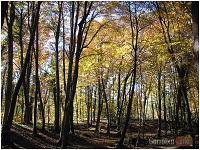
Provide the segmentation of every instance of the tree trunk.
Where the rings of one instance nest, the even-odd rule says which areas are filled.
[[[107,122],[107,133],[110,134],[110,115],[109,111],[108,102],[107,95],[105,89],[105,84],[103,80],[103,78],[101,79],[102,81],[102,88],[105,102],[106,106]]]
[[[65,106],[63,119],[62,124],[60,140],[62,144],[62,148],[67,148],[68,142],[68,138],[69,124],[70,114],[68,113],[70,113],[69,109],[71,105],[70,103],[74,103],[70,100],[72,100],[70,97],[72,78],[72,70],[74,54],[73,48],[74,34],[74,16],[75,6],[75,2],[72,2],[72,7],[71,5],[72,11],[70,13],[70,24],[71,32],[70,39],[69,56],[68,70],[67,87],[66,91]]]
[[[25,110],[24,117],[24,121],[26,124],[30,124],[30,122],[32,119],[32,100],[30,96],[29,97],[30,89],[30,79],[32,68],[32,54],[31,52],[30,60],[27,67],[27,75],[26,79],[24,83],[27,85],[24,86],[25,90],[24,88],[25,92],[24,90],[25,94]]]
[[[73,115],[74,110],[73,103],[71,103],[71,105],[69,109],[70,109],[70,130],[73,135],[74,133],[74,126],[73,119],[74,121],[73,117],[74,119],[74,113]],[[74,98],[73,97],[73,99],[74,99]]]
[[[4,90],[5,86],[4,88],[5,84],[5,82],[6,78],[5,80],[6,76],[7,67],[5,67],[3,72],[3,76],[1,88],[1,107],[2,105],[3,99],[5,102],[4,95],[5,95]]]
[[[94,97],[93,110],[93,122],[94,124],[96,117],[95,119],[96,115],[95,117],[96,113],[96,104],[97,98],[96,100],[97,96],[96,91],[96,86],[94,92]]]
[[[90,115],[91,113],[90,118],[90,123],[92,127],[93,120],[92,122],[93,118],[93,111],[92,113],[93,108],[93,104],[92,101],[93,103],[92,95],[93,91],[93,87],[91,87],[90,94]]]
[[[187,90],[185,86],[186,85],[182,83],[183,87],[182,85],[182,92],[184,96],[186,104],[187,112],[187,120],[189,129],[193,130],[192,129],[192,125],[191,114],[189,102],[187,95]]]
[[[88,85],[87,88],[88,89],[84,89],[88,92],[84,93],[87,95],[85,96],[87,107],[87,126],[89,129],[90,125],[90,106],[91,108],[90,103],[90,90]]]
[[[95,131],[98,132],[99,132],[99,127],[101,114],[103,107],[102,95],[102,91],[100,79],[98,79],[98,111],[97,116],[96,127]]]
[[[65,24],[63,11],[62,10],[62,14],[63,26],[63,80],[65,95],[66,93],[66,74],[65,71],[66,73],[65,68]]]
[[[36,84],[36,88],[34,102],[34,111],[33,126],[33,136],[37,136],[37,108],[38,94],[38,89],[37,76],[35,80]]]
[[[59,42],[60,26],[61,19],[62,9],[62,2],[58,2],[59,12],[58,24],[57,27],[55,40],[56,42],[55,41],[56,53],[56,109],[55,114],[56,112],[55,117],[55,123],[54,125],[55,129],[54,129],[56,133],[59,133],[60,129],[59,130],[60,125],[59,127],[59,121],[60,115],[59,117],[60,111],[60,88],[59,73],[59,55],[58,46]]]
[[[118,88],[117,103],[117,129],[119,132],[120,128],[120,118],[121,120],[120,115],[120,96],[121,82],[120,84],[121,80],[121,69],[122,61],[121,61],[118,75]]]
[[[160,137],[161,137],[161,121],[162,123],[161,116],[161,69],[159,69],[158,74],[158,125],[157,136]]]
[[[152,118],[154,122],[154,103],[155,102],[151,101],[152,114]],[[152,101],[152,96],[151,99]]]
[[[136,58],[136,50],[135,52],[135,59],[134,64],[135,62],[134,67],[133,79],[132,82],[131,89],[130,93],[131,92],[129,96],[128,106],[127,108],[126,119],[123,131],[121,135],[120,141],[119,141],[118,145],[119,149],[122,145],[125,137],[126,131],[128,127],[130,117],[133,99],[135,85],[136,77],[136,61],[137,63]]]
[[[26,78],[24,78],[23,82],[23,86],[25,101],[25,107],[24,118],[24,122],[25,124],[29,124],[30,123],[29,114],[27,114],[31,111],[28,111],[29,103],[29,84],[25,82],[28,81],[29,83],[29,79],[30,75],[29,76],[28,73]],[[21,54],[21,68],[23,68],[24,59],[23,54],[24,53],[23,46],[23,24],[24,20],[23,15],[23,11],[21,8],[20,15],[20,28],[19,35]],[[27,73],[30,72],[32,71],[27,71]],[[23,5],[23,2],[22,3]]]
[[[38,77],[38,81],[37,80],[39,87],[38,88],[39,92],[38,90],[39,94],[38,92],[39,96],[40,106],[40,108],[42,120],[42,128],[40,129],[45,130],[45,114],[44,107],[42,99],[41,90],[40,85],[40,81]]]
[[[39,55],[38,56],[39,50],[39,37],[38,28],[39,24],[38,26],[39,23],[37,23],[36,28],[36,44],[35,59],[35,68],[36,66],[35,73],[35,81],[36,89],[35,94],[34,109],[34,114],[33,129],[33,136],[37,136],[37,104],[39,97],[39,73],[38,74],[39,68],[39,63],[38,59]]]
[[[167,124],[166,113],[167,115],[166,108],[166,94],[165,87],[166,89],[165,84],[165,78],[164,76],[164,80],[163,91],[163,103],[164,117],[164,123],[165,135],[166,138],[167,134]]]

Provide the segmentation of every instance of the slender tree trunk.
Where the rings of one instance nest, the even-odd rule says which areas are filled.
[[[37,76],[35,80],[36,84],[36,88],[34,102],[34,110],[33,125],[33,136],[37,136],[37,108],[38,94],[38,89]]]
[[[97,97],[96,90],[96,86],[94,92],[94,97],[93,110],[93,124],[96,120],[96,105]]]
[[[39,26],[37,22],[36,29],[36,44],[35,59],[35,68],[36,66],[35,73],[35,81],[36,89],[35,94],[34,109],[34,114],[33,129],[33,136],[37,136],[37,104],[39,97],[39,73],[38,74],[39,68],[39,63],[38,59],[39,55],[38,56],[39,50],[39,35],[38,30],[39,30],[38,28]]]
[[[65,64],[65,24],[63,11],[62,10],[62,14],[63,26],[63,77],[64,89],[66,95],[66,77]]]
[[[30,80],[32,68],[32,58],[33,52],[31,52],[30,57],[30,59],[28,63],[27,69],[25,75],[26,73],[25,77],[26,76],[23,81],[24,90],[25,100],[25,106],[24,121],[26,124],[30,124],[30,121],[32,121],[32,98],[31,100],[29,95],[30,91]],[[21,42],[20,40],[21,51],[24,52],[23,47],[23,42],[22,38],[23,40],[22,33],[23,29],[21,29],[20,32],[20,38]],[[23,27],[23,23],[21,20],[21,28]],[[28,21],[28,26],[30,22],[29,18]],[[28,3],[28,9],[29,11],[29,1]],[[29,14],[30,15],[28,11],[28,18],[30,17]],[[29,28],[30,33],[31,33],[31,29]],[[22,17],[22,11],[21,13],[21,19]],[[23,54],[21,54],[21,57],[23,57]]]
[[[38,77],[38,82],[37,80],[38,84],[38,87],[39,85],[38,90],[39,90],[38,93],[39,91],[38,95],[39,94],[40,108],[41,113],[42,117],[42,130],[45,130],[45,113],[44,109],[45,111],[42,99],[41,90],[40,85],[40,81]]]
[[[70,123],[70,130],[73,135],[74,133],[74,122],[73,124],[74,117],[74,113],[73,115],[74,110],[73,103],[71,103],[71,105],[69,109],[70,109],[70,121],[69,119]]]
[[[110,134],[110,115],[109,111],[108,102],[107,95],[105,89],[105,84],[103,80],[103,78],[101,79],[102,83],[102,86],[104,98],[106,106],[107,122],[107,133]]]
[[[158,125],[157,136],[160,137],[161,137],[161,122],[162,124],[161,115],[161,69],[159,69],[158,74]]]
[[[120,128],[120,118],[121,120],[120,115],[120,96],[121,82],[120,84],[121,80],[121,69],[122,61],[121,61],[118,75],[118,88],[117,103],[117,129],[119,132]]]
[[[164,107],[163,105],[164,109],[164,122],[165,134],[165,138],[167,135],[167,118],[166,114],[167,116],[166,103],[166,97],[165,84],[165,78],[164,76],[164,80],[163,91],[163,98],[164,104],[163,102]]]
[[[77,93],[75,97],[76,99],[76,114],[77,126],[78,128],[78,121],[79,117],[78,112],[79,105],[78,104],[78,100]]]
[[[119,111],[119,116],[118,116],[121,123],[121,117],[123,108],[124,102],[126,99],[126,93],[127,81],[131,74],[128,73],[125,78],[123,88],[122,96],[122,100]],[[120,133],[121,135],[121,132]]]
[[[187,111],[187,120],[189,129],[193,130],[192,129],[192,125],[191,114],[189,102],[187,94],[187,90],[184,84],[183,83],[182,90],[183,94],[185,99]]]
[[[88,92],[84,94],[87,94],[85,95],[86,97],[85,96],[87,108],[87,127],[90,127],[92,124],[92,110],[91,112],[92,108],[92,89],[91,91],[90,86],[87,86],[86,91]]]
[[[28,113],[29,97],[29,87],[27,87],[26,78],[24,78],[23,82],[23,86],[25,101],[25,106],[24,119],[24,123],[28,124],[29,122],[30,124],[30,121]],[[23,14],[23,9],[21,9],[20,16],[21,20],[20,21],[20,27],[19,36],[20,40],[19,43],[20,41],[21,56],[21,68],[23,68],[23,62],[24,64],[23,59],[24,61],[23,52],[24,54],[23,45],[23,21],[24,23]],[[27,77],[28,79],[28,74]],[[23,5],[23,2],[22,3]]]
[[[5,86],[4,88],[5,84],[5,80],[6,76],[7,67],[5,67],[3,72],[3,76],[1,88],[1,107],[2,105],[3,100],[5,100],[4,97],[5,94],[4,91]]]
[[[88,85],[86,89],[87,93],[84,94],[86,94],[85,98],[87,102],[86,101],[87,107],[87,126],[89,129],[90,125],[90,106],[91,108],[90,103],[90,90]]]
[[[99,127],[101,114],[103,106],[102,95],[102,91],[100,79],[98,79],[98,111],[97,116],[96,127],[95,131],[98,132],[99,132]]]
[[[25,110],[24,117],[24,121],[26,124],[30,124],[30,122],[32,119],[32,101],[29,95],[30,91],[30,78],[32,67],[32,54],[31,52],[30,60],[27,67],[27,71],[25,72],[27,72],[27,76],[25,82],[23,82],[27,85],[24,86],[24,90],[26,90],[25,99]]]
[[[154,122],[154,103],[155,102],[151,101],[152,114],[152,118]],[[152,100],[152,97],[151,98]]]
[[[55,40],[56,42],[55,41],[56,53],[56,105],[55,120],[54,125],[55,129],[54,129],[56,133],[59,133],[60,129],[58,128],[60,128],[59,124],[60,114],[59,116],[60,112],[60,88],[59,73],[59,54],[58,47],[59,41],[60,27],[61,29],[60,24],[61,20],[62,8],[62,3],[64,2],[58,2],[59,12],[58,24],[57,27]]]
[[[90,106],[90,115],[91,113],[90,118],[90,123],[92,127],[93,114],[92,109],[93,111],[93,105],[92,101],[93,103],[92,95],[93,91],[93,87],[91,87],[90,94],[90,101],[91,99]]]
[[[136,78],[136,57],[134,63],[135,63],[134,66],[133,80],[132,81],[131,89],[130,93],[131,92],[129,96],[129,100],[127,109],[126,118],[126,119],[123,131],[122,132],[120,140],[118,144],[118,147],[121,147],[123,143],[125,137],[126,131],[128,127],[130,116],[131,112],[131,108],[133,100],[134,91]],[[135,57],[136,55],[136,50],[135,52]]]
[[[71,30],[70,41],[69,59],[68,70],[67,87],[66,91],[65,106],[64,114],[62,124],[61,136],[60,140],[62,144],[62,148],[67,148],[68,142],[68,138],[69,124],[70,114],[69,107],[71,106],[70,103],[73,103],[70,98],[71,87],[72,77],[72,70],[74,54],[73,48],[74,34],[74,18],[75,6],[75,2],[72,2],[72,7],[71,5],[72,10],[70,14],[70,26]]]

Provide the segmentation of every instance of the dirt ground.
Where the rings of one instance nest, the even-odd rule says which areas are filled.
[[[53,132],[38,130],[38,136],[36,137],[35,138],[32,134],[32,128],[33,127],[20,124],[14,124],[12,125],[11,132],[11,138],[12,142],[8,145],[1,145],[1,148],[6,149],[14,148],[15,149],[22,149],[20,148],[27,149],[57,149],[61,148],[61,145],[56,143],[59,139],[59,134],[57,134]],[[69,144],[68,148],[71,149],[111,149],[116,148],[117,142],[119,141],[120,137],[117,133],[116,129],[112,128],[110,134],[106,134],[106,130],[103,126],[101,130],[99,133],[95,133],[95,128],[96,127],[92,126],[89,128],[85,127],[87,126],[83,124],[81,125],[75,126],[75,134],[70,134],[69,137]],[[156,145],[149,143],[147,139],[151,136],[155,138],[156,132],[156,128],[155,128],[153,123],[149,122],[150,123],[145,124],[144,137],[144,142],[140,142],[140,144],[136,147],[135,140],[138,134],[138,129],[141,127],[137,125],[131,125],[135,127],[130,127],[127,132],[126,137],[124,141],[124,149],[126,148],[140,148],[144,149],[161,148],[166,148],[168,149],[177,148],[177,146],[172,144],[173,145]],[[142,140],[143,138],[143,133],[140,133],[140,136]]]

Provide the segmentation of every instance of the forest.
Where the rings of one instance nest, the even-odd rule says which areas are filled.
[[[149,148],[199,148],[199,1],[89,1],[1,1],[1,148],[39,148],[54,149],[61,148],[66,149],[99,148],[103,149],[114,148]]]

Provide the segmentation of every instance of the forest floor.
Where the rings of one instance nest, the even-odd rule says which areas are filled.
[[[116,129],[111,128],[110,134],[106,133],[106,127],[102,125],[100,133],[95,133],[95,129],[94,125],[89,128],[84,124],[80,124],[77,126],[75,126],[75,134],[69,134],[69,144],[68,148],[71,149],[111,149],[116,148],[116,145],[120,138],[120,137],[117,133]],[[61,148],[61,145],[58,145],[57,142],[59,139],[59,134],[52,132],[38,130],[38,136],[34,137],[32,134],[32,126],[22,125],[24,124],[19,124],[13,123],[11,130],[11,138],[12,142],[8,145],[1,145],[1,148],[8,149],[12,148],[17,149],[22,149],[20,148],[27,149],[56,149]],[[150,121],[146,123],[144,128],[138,125],[138,123],[132,124],[128,130],[124,141],[124,145],[123,149],[128,148],[134,148],[151,149],[155,148],[159,149],[162,148],[173,149],[178,147],[174,144],[164,145],[151,144],[154,143],[146,139],[152,137],[156,137],[157,123]],[[147,142],[140,144],[136,148],[135,141],[138,134],[138,128],[144,129],[144,136]],[[174,139],[174,136],[168,136],[169,139]],[[141,139],[143,136],[143,132],[140,135]]]

